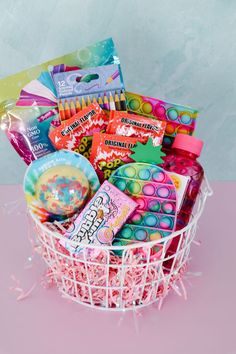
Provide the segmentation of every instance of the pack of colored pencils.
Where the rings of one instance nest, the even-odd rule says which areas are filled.
[[[126,110],[126,99],[124,93],[124,85],[120,65],[112,64],[113,65],[108,65],[85,69],[62,72],[53,74],[53,79],[57,94],[58,104],[61,120],[65,120],[68,119],[77,113],[82,109],[88,106],[92,103],[98,103],[102,109],[109,110]]]

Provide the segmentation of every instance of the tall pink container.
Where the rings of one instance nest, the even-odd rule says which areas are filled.
[[[185,187],[179,207],[176,226],[176,230],[180,230],[188,224],[197,196],[199,192],[204,175],[204,171],[197,159],[200,155],[203,146],[203,142],[195,137],[183,134],[177,134],[171,149],[164,159],[164,164],[161,166],[168,171],[177,174],[177,179]],[[172,254],[176,252],[178,246],[179,238],[175,237],[172,241],[168,251]]]

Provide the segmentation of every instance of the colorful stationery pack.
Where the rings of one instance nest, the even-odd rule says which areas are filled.
[[[70,118],[77,110],[77,112],[93,102],[98,102],[101,106],[103,108],[107,110],[126,109],[126,106],[122,105],[122,97],[124,89],[124,85],[120,65],[112,64],[113,65],[98,66],[98,67],[69,71],[53,74],[53,79],[56,90],[59,103],[60,112],[62,120]]]

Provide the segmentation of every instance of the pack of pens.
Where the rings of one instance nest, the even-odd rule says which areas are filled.
[[[81,110],[92,103],[98,103],[100,107],[106,110],[126,110],[126,103],[124,93],[124,85],[120,65],[116,64],[107,65],[84,69],[61,72],[52,74],[53,80],[57,94],[59,110],[61,119],[62,120],[68,119]]]

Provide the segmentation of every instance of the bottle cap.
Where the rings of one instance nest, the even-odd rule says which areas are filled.
[[[178,133],[180,134],[177,134],[173,143],[172,148],[175,148],[184,150],[194,154],[198,156],[200,156],[202,149],[203,145],[203,141],[193,136],[191,136],[184,134]]]

